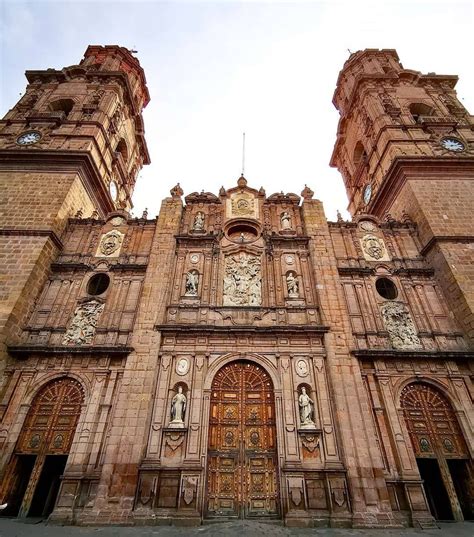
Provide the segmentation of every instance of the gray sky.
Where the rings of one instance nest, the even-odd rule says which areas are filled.
[[[347,202],[340,174],[329,166],[339,116],[331,102],[338,74],[350,51],[366,48],[396,48],[404,67],[427,72],[459,75],[458,94],[465,106],[474,114],[473,23],[473,1],[379,1],[285,2],[170,2],[142,1],[128,2],[101,0],[93,2],[0,0],[0,115],[12,107],[25,88],[24,70],[31,69],[59,68],[79,62],[88,44],[117,44],[136,49],[147,78],[151,101],[144,113],[146,132],[152,163],[141,172],[134,196],[134,214],[139,216],[146,205],[150,216],[157,214],[161,201],[178,181],[186,193],[203,190],[217,193],[220,186],[233,187],[241,171],[242,131],[246,131],[246,156],[245,175],[251,187],[264,187],[268,195],[280,190],[300,193],[306,183],[314,190],[317,198],[323,200],[328,218],[335,219],[336,209],[345,209]]]

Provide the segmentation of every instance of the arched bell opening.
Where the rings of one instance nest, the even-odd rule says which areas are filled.
[[[60,479],[65,469],[84,399],[83,388],[79,382],[69,377],[65,377],[48,382],[34,398],[26,418],[7,469],[0,493],[1,503],[8,505],[0,512],[4,516],[35,517],[45,518],[53,511],[60,485]]]
[[[456,520],[473,519],[474,489],[474,467],[453,407],[445,395],[437,388],[427,383],[415,382],[404,387],[401,393],[400,402],[420,474],[423,480],[426,497],[433,517],[438,520]]]
[[[207,465],[206,516],[210,518],[226,517],[245,518],[277,518],[280,512],[274,387],[270,376],[262,366],[247,360],[239,360],[228,363],[219,369],[214,377],[211,387]]]

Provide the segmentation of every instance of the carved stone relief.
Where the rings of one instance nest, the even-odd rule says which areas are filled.
[[[94,300],[92,300],[81,304],[76,308],[70,325],[64,336],[62,343],[63,345],[72,344],[80,345],[81,344],[90,344],[95,334],[96,329],[99,317],[104,308],[105,304]]]
[[[257,216],[256,203],[254,198],[251,194],[244,192],[239,192],[234,194],[233,194],[230,200],[228,200],[230,203],[230,207],[227,211],[230,217],[247,217],[256,218]]]
[[[189,360],[183,357],[178,360],[176,364],[176,371],[178,375],[184,375],[188,372],[189,368]]]
[[[261,262],[259,258],[255,256],[242,252],[237,256],[229,256],[226,258],[223,295],[223,302],[224,306],[257,306],[261,305]]]
[[[402,302],[386,302],[381,307],[382,317],[385,327],[389,334],[390,340],[393,348],[402,350],[409,349],[417,349],[422,347],[413,322],[406,306]]]
[[[298,359],[295,366],[296,372],[298,376],[302,377],[306,377],[308,374],[308,364],[306,360],[302,359]]]
[[[101,237],[96,255],[98,257],[116,257],[119,255],[121,246],[125,235],[117,230],[112,230],[105,234]]]
[[[389,260],[386,248],[383,240],[375,236],[370,234],[366,234],[361,240],[361,244],[365,259],[370,260],[374,260],[378,261],[383,260]]]

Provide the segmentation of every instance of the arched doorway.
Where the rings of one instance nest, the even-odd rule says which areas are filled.
[[[63,473],[79,417],[84,397],[81,385],[75,379],[63,378],[51,382],[44,386],[34,399],[17,442],[12,459],[9,465],[4,483],[3,500],[9,506],[1,513],[8,516],[33,517],[44,517],[49,515],[53,510],[60,484],[60,477]]]
[[[420,473],[423,480],[425,491],[432,515],[438,520],[460,520],[473,518],[474,486],[474,470],[464,438],[454,411],[450,403],[438,389],[423,383],[414,383],[406,386],[401,392],[401,404]]]
[[[274,394],[272,381],[266,371],[257,364],[247,361],[236,361],[226,365],[217,372],[212,383],[211,395],[207,465],[207,503],[206,516],[211,517],[277,517],[279,513],[279,501]]]

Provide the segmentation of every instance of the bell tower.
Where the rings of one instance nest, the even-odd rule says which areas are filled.
[[[28,83],[25,94],[0,122],[0,198],[2,202],[2,215],[0,223],[0,256],[7,261],[0,297],[0,354],[0,372],[5,362],[6,335],[14,340],[33,305],[33,301],[42,286],[51,262],[62,248],[62,236],[69,218],[76,215],[102,217],[116,209],[129,210],[132,206],[131,198],[139,169],[150,161],[145,139],[142,111],[150,99],[143,70],[138,61],[127,49],[117,46],[88,46],[81,63],[60,69],[50,69],[25,72]]]
[[[424,74],[403,67],[395,50],[367,49],[350,55],[339,75],[333,101],[341,116],[331,164],[341,172],[349,199],[349,210],[352,215],[367,213],[382,217],[390,215],[401,220],[410,218],[417,224],[423,255],[435,271],[439,281],[450,301],[450,308],[469,337],[474,338],[474,292],[472,215],[474,210],[474,120],[457,98],[455,88],[458,77],[453,75]]]

